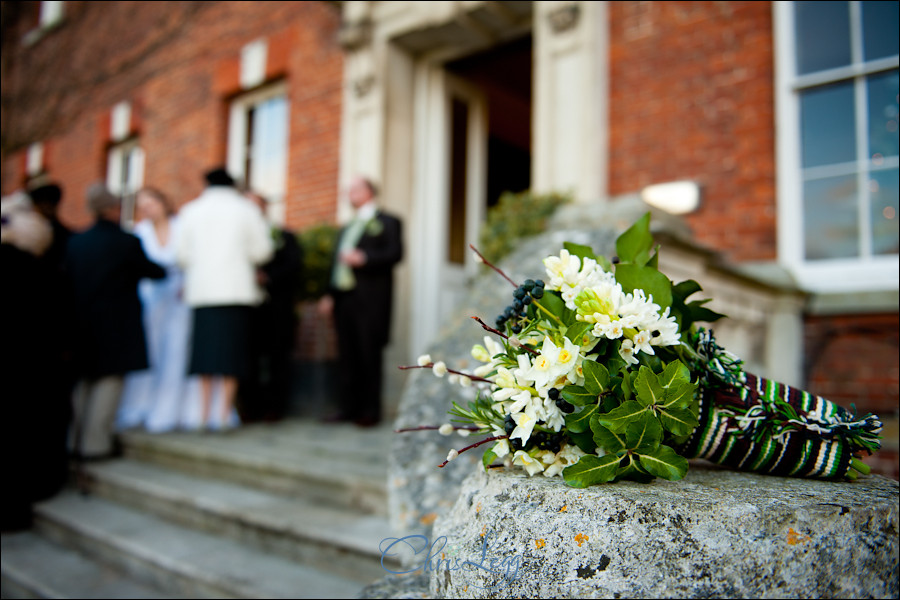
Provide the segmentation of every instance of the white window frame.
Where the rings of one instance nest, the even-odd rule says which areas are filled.
[[[792,272],[800,287],[808,291],[822,293],[834,293],[897,290],[900,286],[900,259],[896,256],[865,256],[857,258],[807,261],[804,256],[803,189],[800,138],[800,91],[814,85],[882,71],[899,66],[897,56],[802,76],[796,74],[794,23],[794,2],[773,2],[773,20],[775,32],[776,108],[776,124],[778,248],[779,261]],[[868,203],[861,203],[860,212],[868,207]],[[858,152],[865,152],[867,148],[861,147]],[[858,107],[857,120],[861,113]]]
[[[65,3],[61,0],[44,0],[40,4],[39,27],[43,29],[50,29],[61,23],[64,17],[64,9]]]
[[[227,161],[227,167],[230,174],[238,181],[248,185],[253,184],[249,180],[250,175],[247,171],[248,154],[253,153],[248,136],[248,112],[256,106],[278,96],[284,96],[287,108],[285,126],[286,135],[284,153],[283,181],[279,182],[269,182],[269,187],[274,187],[276,191],[266,190],[255,190],[265,193],[268,201],[268,216],[275,224],[283,224],[285,219],[285,202],[290,142],[289,136],[290,106],[285,81],[279,83],[256,90],[243,95],[232,101],[229,114]]]
[[[145,156],[137,138],[129,138],[110,147],[107,154],[107,187],[110,192],[122,198],[122,212],[121,223],[124,228],[129,230],[133,228],[135,215],[135,199],[137,191],[143,187],[144,175],[144,164]]]

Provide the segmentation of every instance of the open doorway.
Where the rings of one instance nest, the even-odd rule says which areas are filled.
[[[532,36],[525,37],[449,63],[445,67],[446,71],[480,90],[487,104],[486,186],[485,195],[487,207],[495,205],[502,193],[507,191],[518,192],[528,189],[531,183],[531,126],[532,104]],[[464,133],[467,116],[465,105],[456,102],[452,111],[451,138],[451,187],[463,191],[465,178]],[[455,213],[464,209],[465,202],[451,193],[451,220],[466,220]]]

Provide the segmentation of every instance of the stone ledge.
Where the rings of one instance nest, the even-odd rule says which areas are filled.
[[[869,476],[852,483],[782,478],[729,471],[694,460],[686,478],[678,483],[657,480],[649,484],[623,482],[581,490],[568,487],[560,478],[529,477],[497,469],[486,473],[478,470],[467,477],[453,510],[435,523],[432,541],[446,536],[446,546],[432,553],[430,587],[432,597],[455,598],[544,597],[637,598],[898,597],[898,482],[879,476]],[[493,560],[494,573],[487,570]]]

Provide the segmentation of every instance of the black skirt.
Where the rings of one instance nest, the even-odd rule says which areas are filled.
[[[201,307],[193,309],[193,327],[189,375],[219,375],[243,378],[249,375],[251,322],[253,308],[249,306],[236,305],[234,306],[221,306]]]

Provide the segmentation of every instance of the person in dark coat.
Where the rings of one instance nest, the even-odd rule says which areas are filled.
[[[253,367],[250,374],[239,383],[238,407],[242,422],[266,421],[273,422],[282,419],[286,414],[292,388],[292,356],[295,346],[298,323],[297,306],[304,265],[303,250],[294,233],[288,229],[272,225],[270,229],[275,248],[273,258],[257,269],[257,281],[264,291],[263,302],[254,308],[252,332]],[[247,197],[256,203],[262,213],[266,214],[267,200],[257,192],[247,192]]]
[[[398,218],[380,210],[375,203],[377,191],[373,183],[364,177],[354,177],[347,191],[350,201],[356,211],[355,218],[340,231],[333,261],[330,291],[320,302],[320,313],[333,315],[337,336],[340,370],[346,374],[339,379],[339,396],[340,412],[325,419],[331,421],[352,421],[361,426],[373,426],[381,420],[383,368],[383,351],[389,341],[393,298],[393,268],[403,257],[402,224]]]
[[[61,222],[58,214],[63,194],[62,189],[57,183],[48,183],[32,189],[28,193],[35,210],[43,216],[51,225],[53,235],[51,245],[42,255],[41,259],[60,269],[63,262],[65,250],[69,240],[73,233],[70,229]]]
[[[148,259],[138,238],[120,229],[121,202],[100,183],[91,185],[87,192],[88,207],[96,217],[95,224],[88,230],[72,237],[67,247],[64,269],[71,282],[77,319],[77,341],[76,364],[79,380],[73,399],[74,407],[73,424],[70,445],[75,456],[82,459],[97,459],[113,456],[113,428],[126,372],[148,369],[146,341],[142,320],[142,308],[138,293],[138,283],[141,278],[163,279],[166,274],[164,268]]]
[[[6,532],[29,528],[32,521],[32,503],[49,498],[62,489],[68,476],[67,433],[70,416],[69,349],[65,344],[71,339],[66,333],[71,320],[68,310],[71,303],[61,270],[43,258],[52,244],[52,227],[31,205],[23,193],[2,199],[2,242],[0,249],[3,279],[2,310],[4,316],[2,362],[4,370],[2,405],[2,433],[0,437],[4,490],[2,496],[2,530]]]

